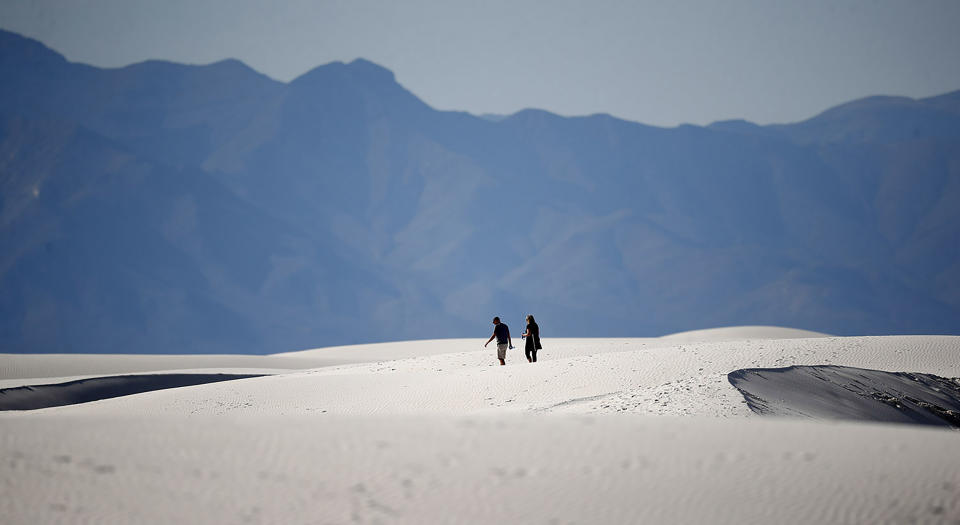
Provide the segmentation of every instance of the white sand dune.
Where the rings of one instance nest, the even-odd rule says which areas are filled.
[[[482,349],[483,339],[407,342],[312,350],[265,356],[221,356],[224,369],[275,370],[277,375],[170,389],[42,410],[0,413],[0,460],[5,497],[0,499],[0,521],[11,524],[62,521],[232,523],[245,522],[326,523],[358,522],[567,523],[649,522],[711,523],[947,523],[960,519],[960,436],[956,431],[910,426],[767,418],[753,413],[726,375],[737,369],[833,365],[894,372],[905,371],[951,378],[960,376],[960,336],[837,337],[765,326],[701,331],[647,339],[545,339],[539,363],[527,364],[519,347],[508,354],[508,367],[497,366],[493,347]],[[96,369],[92,359],[78,363],[23,363],[4,355],[1,370],[32,371],[39,377],[104,374],[146,366],[115,355],[108,368]],[[197,356],[198,369],[214,370],[217,356]],[[189,372],[161,359],[162,370]]]
[[[0,383],[3,388],[17,380],[41,378],[76,378],[93,376],[166,371],[207,370],[245,370],[278,372],[316,368],[335,365],[366,362],[445,353],[450,351],[446,340],[419,341],[415,346],[408,343],[388,343],[334,347],[268,355],[233,355],[229,354],[195,355],[77,354],[0,354],[0,380],[8,383]]]
[[[340,346],[265,355],[186,355],[86,354],[0,354],[0,388],[25,384],[21,379],[54,378],[78,379],[91,376],[167,371],[204,370],[258,371],[268,373],[316,368],[327,366],[429,356],[454,352],[454,348],[467,348],[476,343],[476,339],[441,339],[410,342],[397,342]],[[719,328],[678,333],[658,338],[631,338],[633,342],[662,340],[676,342],[708,341],[755,338],[776,339],[823,336],[819,333],[780,327],[748,326]]]
[[[292,371],[324,367],[439,354],[450,352],[450,344],[458,340],[428,340],[412,345],[408,342],[342,346],[267,355],[246,355],[224,354],[200,355],[74,354],[0,354],[0,389],[35,384],[59,383],[96,377],[143,373],[181,373],[280,374]]]
[[[959,338],[946,336],[898,336],[890,337],[822,338],[725,341],[674,345],[660,339],[544,339],[545,348],[536,367],[526,362],[519,348],[508,354],[508,367],[497,366],[491,347],[484,350],[478,340],[451,340],[447,344],[452,353],[359,364],[338,366],[173,390],[159,391],[76,406],[49,409],[87,414],[163,413],[222,414],[258,413],[265,414],[463,414],[537,411],[571,413],[629,412],[664,415],[752,416],[741,394],[728,382],[727,373],[744,368],[770,368],[794,365],[837,365],[880,370],[928,373],[946,377],[960,377]],[[417,341],[404,344],[416,348]]]

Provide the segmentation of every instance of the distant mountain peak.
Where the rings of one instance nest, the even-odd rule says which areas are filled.
[[[314,68],[294,79],[290,84],[308,84],[318,81],[326,82],[333,78],[346,78],[366,84],[375,85],[387,85],[396,84],[395,74],[388,69],[365,59],[359,58],[347,63],[338,60]]]
[[[372,78],[378,78],[382,81],[387,82],[396,82],[394,73],[385,67],[368,60],[361,58],[357,58],[349,63],[346,67],[361,75],[366,75]]]
[[[20,34],[0,29],[0,64],[40,64],[44,63],[55,64],[67,63],[65,57],[38,41]]]
[[[235,58],[227,58],[206,65],[205,67],[229,70],[236,70],[253,72],[261,74],[258,72],[242,61]]]
[[[916,100],[903,96],[874,95],[872,96],[864,97],[832,107],[824,111],[813,118],[829,115],[839,114],[850,111],[863,111],[887,108],[901,106],[912,106],[916,104]]]
[[[508,116],[507,119],[513,119],[523,121],[555,121],[553,122],[564,120],[566,117],[561,116],[546,110],[535,108],[525,108]]]
[[[369,102],[382,109],[391,108],[406,111],[419,111],[429,107],[421,100],[397,82],[393,73],[389,69],[364,59],[357,59],[347,63],[336,61],[320,66],[311,70],[290,82],[289,88],[310,100],[341,100],[345,93],[360,94]]]
[[[762,127],[752,122],[742,119],[730,119],[713,122],[707,126],[710,129],[736,133],[760,133],[764,131]]]

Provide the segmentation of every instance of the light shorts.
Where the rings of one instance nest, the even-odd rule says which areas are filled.
[[[508,344],[497,344],[497,348],[498,358],[502,360],[506,358],[506,352],[508,348]]]

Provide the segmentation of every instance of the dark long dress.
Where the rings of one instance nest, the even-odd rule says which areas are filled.
[[[529,323],[526,327],[526,331],[528,335],[526,338],[525,347],[525,353],[528,359],[536,362],[536,351],[542,348],[540,340],[539,328],[536,323]]]

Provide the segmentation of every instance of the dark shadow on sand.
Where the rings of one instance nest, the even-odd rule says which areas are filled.
[[[728,374],[728,381],[741,392],[752,412],[765,415],[807,417],[817,419],[834,419],[902,423],[960,428],[960,379],[943,378],[932,374],[882,371],[840,366],[818,365],[760,369],[741,369]]]
[[[56,384],[34,385],[0,389],[0,411],[13,410],[30,410],[76,404],[158,390],[255,377],[261,377],[265,374],[184,374],[122,375],[84,379]]]

